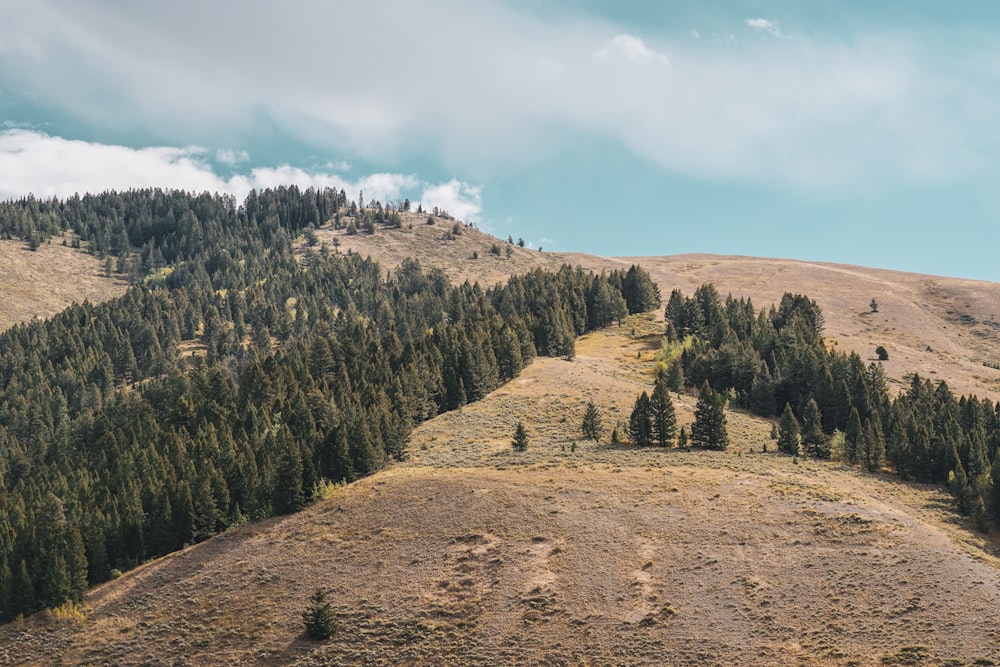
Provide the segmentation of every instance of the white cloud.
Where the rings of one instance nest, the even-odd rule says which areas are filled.
[[[611,61],[622,60],[636,64],[653,63],[668,64],[669,60],[667,56],[649,48],[637,37],[627,34],[619,34],[595,52],[595,58],[602,61]]]
[[[445,183],[428,187],[422,193],[420,203],[424,210],[432,210],[436,207],[447,212],[456,218],[468,222],[477,222],[482,209],[481,187],[475,187],[457,180],[452,180]]]
[[[251,190],[293,184],[301,187],[345,189],[350,199],[355,199],[362,190],[366,201],[397,202],[412,192],[422,191],[422,201],[444,208],[462,219],[474,219],[481,209],[480,189],[457,180],[437,185],[424,183],[411,174],[375,173],[349,182],[337,174],[308,171],[288,165],[254,168],[250,172],[223,178],[214,171],[206,159],[206,151],[199,147],[152,147],[139,149],[53,137],[39,132],[15,129],[0,132],[0,199],[19,198],[31,193],[40,198],[67,197],[79,193],[147,187],[157,187],[199,192],[231,193],[242,200]]]
[[[674,38],[651,25],[640,40],[617,25],[575,12],[566,20],[520,11],[498,0],[462,4],[451,0],[373,0],[351,3],[298,0],[295,12],[277,3],[237,0],[120,3],[109,0],[35,0],[0,12],[0,83],[5,91],[29,91],[35,107],[106,136],[151,136],[150,143],[209,146],[253,146],[246,139],[266,133],[309,145],[317,155],[346,155],[359,164],[406,164],[412,158],[484,183],[571,151],[580,140],[623,147],[658,168],[687,175],[793,187],[840,189],[991,177],[1000,171],[1000,87],[996,70],[983,64],[1000,62],[1000,46],[982,35],[929,40],[903,30],[740,42],[700,21],[702,39]],[[204,154],[182,152],[155,156],[157,166],[173,159],[171,173],[202,177]],[[746,18],[747,28],[772,37],[784,35],[777,20]],[[377,26],[379,49],[371,48],[372,32],[364,26]]]
[[[249,153],[245,150],[223,149],[217,150],[216,160],[220,163],[232,166],[241,163],[249,161],[250,157]]]
[[[783,34],[780,28],[779,22],[763,18],[746,18],[746,25],[759,33],[766,33],[776,37],[781,37]]]

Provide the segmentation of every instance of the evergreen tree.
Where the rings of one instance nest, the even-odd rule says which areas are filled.
[[[684,375],[683,366],[680,359],[676,359],[668,364],[666,372],[666,383],[668,388],[672,391],[678,394],[683,391],[684,383]]]
[[[977,497],[960,462],[949,475],[949,488],[956,500],[959,512],[966,516],[970,515],[973,510]]]
[[[652,420],[652,436],[662,448],[672,446],[677,432],[677,420],[674,406],[669,394],[666,379],[663,374],[657,376],[649,406]]]
[[[695,412],[695,420],[691,432],[691,441],[696,445],[711,449],[724,450],[728,445],[728,439],[723,397],[714,391],[706,379],[701,389]]]
[[[678,438],[678,448],[686,448],[688,445],[688,436],[686,428],[682,426],[679,433]]]
[[[633,264],[626,273],[622,282],[622,295],[625,300],[628,310],[632,314],[645,312],[660,307],[661,299],[659,290],[646,271]]]
[[[303,464],[301,454],[297,443],[293,441],[286,427],[279,427],[280,435],[276,438],[279,451],[279,459],[276,471],[272,500],[275,514],[286,514],[298,511],[305,506],[305,496],[303,490]]]
[[[514,451],[523,452],[528,448],[529,440],[526,430],[522,422],[518,421],[515,428],[514,436],[512,442],[512,447]]]
[[[816,401],[810,397],[803,410],[802,446],[806,454],[815,458],[829,459],[831,453],[829,441],[822,429],[820,412]]]
[[[752,381],[751,387],[750,408],[755,414],[766,417],[773,417],[775,410],[775,393],[774,384],[765,362],[761,361]]]
[[[653,428],[652,417],[649,398],[645,390],[637,399],[635,403],[629,419],[629,437],[632,444],[641,447],[647,447],[652,444],[653,432]]]
[[[601,417],[593,401],[589,400],[582,420],[581,429],[584,438],[594,441],[599,441],[603,431],[603,429]]]
[[[780,451],[793,455],[797,455],[799,450],[799,424],[790,406],[787,402],[781,417],[778,429],[778,433],[777,446]]]
[[[866,420],[862,428],[861,447],[858,458],[862,466],[870,472],[876,472],[880,469],[884,453],[884,438],[879,420],[875,418],[870,420]]]
[[[324,591],[319,587],[310,598],[309,605],[302,615],[306,635],[312,640],[324,640],[333,636],[337,631],[337,626],[330,603],[326,599]]]
[[[854,463],[858,461],[860,451],[862,450],[862,445],[863,431],[860,416],[857,408],[852,407],[848,420],[845,432],[844,453],[846,460],[850,463]]]

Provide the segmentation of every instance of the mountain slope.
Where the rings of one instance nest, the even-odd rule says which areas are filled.
[[[42,319],[52,316],[72,303],[87,300],[94,304],[122,295],[127,287],[124,282],[106,277],[103,264],[96,258],[81,251],[61,245],[57,237],[50,243],[44,243],[32,252],[23,241],[0,241],[0,331],[35,317]]]
[[[1000,601],[1000,572],[985,543],[958,523],[942,490],[859,473],[841,466],[761,453],[770,423],[730,412],[731,449],[723,453],[618,449],[579,440],[578,423],[587,399],[596,400],[609,427],[628,410],[637,391],[648,386],[658,324],[640,316],[627,324],[580,338],[575,360],[538,359],[515,380],[478,403],[426,422],[413,433],[411,460],[344,488],[300,514],[241,528],[145,566],[93,591],[86,600],[93,610],[80,626],[36,619],[3,630],[0,659],[11,664],[355,664],[885,664],[884,660],[926,655],[926,664],[1000,658],[1000,639],[986,630]],[[319,644],[303,639],[300,615],[310,594],[320,586],[328,591],[341,630],[332,640]],[[525,421],[532,442],[524,455],[511,453],[509,443],[515,419]],[[680,423],[692,421],[693,398],[678,400]]]
[[[702,283],[713,282],[721,293],[752,298],[757,310],[778,303],[785,292],[801,293],[815,299],[824,313],[829,344],[859,353],[864,360],[875,360],[875,347],[884,346],[890,355],[884,369],[897,388],[908,385],[907,374],[915,372],[934,381],[945,379],[957,394],[973,394],[994,399],[1000,398],[1000,370],[983,364],[1000,365],[1000,284],[847,265],[794,260],[696,254],[652,257],[605,258],[578,253],[542,252],[511,246],[511,258],[506,258],[507,243],[475,229],[462,227],[462,234],[443,239],[454,223],[442,220],[426,226],[426,216],[406,215],[401,229],[380,229],[376,235],[350,235],[329,225],[316,232],[320,242],[338,243],[340,252],[351,250],[373,258],[388,267],[398,265],[404,258],[414,256],[425,265],[440,267],[456,282],[468,280],[491,286],[510,275],[538,267],[554,269],[565,263],[595,271],[621,269],[638,262],[657,282],[665,300],[674,287],[689,295]],[[880,310],[873,314],[868,306],[874,297]],[[500,256],[488,252],[495,243],[500,246]]]

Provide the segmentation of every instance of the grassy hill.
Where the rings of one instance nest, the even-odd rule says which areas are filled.
[[[424,423],[412,435],[409,460],[343,488],[299,514],[245,526],[146,565],[91,591],[86,618],[60,620],[44,613],[0,629],[0,663],[17,665],[102,664],[129,665],[586,664],[988,664],[1000,662],[1000,640],[991,629],[1000,598],[1000,572],[994,540],[971,531],[942,489],[860,472],[840,464],[798,460],[774,453],[768,421],[729,411],[730,448],[727,452],[648,451],[581,441],[578,426],[588,399],[598,404],[607,430],[626,417],[638,392],[649,388],[663,324],[661,312],[579,338],[573,361],[539,357],[518,378],[479,402]],[[956,389],[997,397],[1000,373],[981,365],[1000,351],[991,310],[1000,300],[999,285],[797,261],[703,256],[641,258],[666,297],[674,286],[689,292],[708,280],[765,308],[787,289],[814,297],[824,311],[830,343],[873,357],[876,344],[889,348],[888,375],[900,381],[908,371],[948,380]],[[596,270],[626,267],[634,261],[513,248],[471,227],[444,238],[454,223],[412,216],[400,229],[353,237],[327,227],[317,231],[318,240],[395,265],[408,255],[444,269],[452,279],[494,283],[515,272],[569,263]],[[300,615],[317,586],[327,590],[340,628],[335,638],[321,644],[304,639]],[[528,452],[512,453],[509,440],[519,419],[529,428]],[[693,421],[694,398],[676,400],[681,424]],[[873,296],[882,306],[876,315],[867,308]]]
[[[1000,659],[1000,640],[989,630],[1000,598],[1000,572],[992,543],[969,530],[952,511],[950,497],[939,488],[908,484],[835,464],[793,459],[774,453],[767,422],[732,411],[729,415],[732,448],[726,452],[648,451],[580,441],[578,427],[586,400],[596,401],[608,427],[628,412],[637,392],[649,386],[659,323],[640,315],[617,327],[581,337],[574,360],[538,359],[518,378],[480,402],[425,423],[413,434],[410,460],[344,488],[297,515],[246,526],[154,562],[91,591],[86,620],[56,621],[41,615],[1,630],[0,661],[6,664],[196,664],[201,665],[494,664],[987,664]],[[340,630],[328,643],[303,638],[300,614],[316,587],[328,590]],[[508,444],[517,418],[526,423],[531,441],[527,453],[514,454]],[[686,395],[678,401],[680,423],[691,422],[694,400]]]

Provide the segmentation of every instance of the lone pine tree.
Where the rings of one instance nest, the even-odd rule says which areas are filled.
[[[677,430],[677,420],[674,406],[670,397],[665,374],[659,374],[656,380],[653,393],[650,399],[650,409],[652,424],[652,435],[661,447],[672,446]]]
[[[526,451],[529,442],[526,430],[522,422],[518,421],[516,425],[515,432],[512,442],[512,448],[516,451],[522,452]]]
[[[728,447],[728,437],[724,407],[724,399],[716,392],[712,388],[706,379],[701,388],[695,412],[695,421],[692,426],[690,439],[694,444],[710,449],[723,450]]]
[[[316,640],[324,640],[333,636],[337,632],[337,627],[330,604],[326,599],[324,591],[319,587],[310,598],[309,605],[302,615],[306,634],[309,638]]]
[[[593,401],[588,402],[582,421],[581,428],[584,438],[598,442],[603,432],[603,427],[601,417]]]

